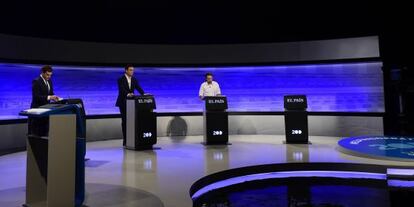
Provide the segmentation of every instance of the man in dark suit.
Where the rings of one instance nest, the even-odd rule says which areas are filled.
[[[137,90],[141,95],[145,95],[143,90],[140,86],[136,78],[133,76],[134,72],[134,67],[131,65],[127,65],[125,68],[125,73],[119,78],[117,82],[118,84],[118,97],[116,102],[116,106],[119,107],[120,113],[121,113],[122,123],[123,142],[123,146],[127,145],[126,144],[126,101],[127,97],[133,97],[134,95],[134,91]]]
[[[41,73],[39,77],[35,78],[32,82],[32,97],[31,108],[37,108],[41,106],[49,103],[52,101],[58,101],[59,97],[54,94],[51,78],[53,71],[52,66],[46,65],[41,68]],[[36,119],[29,119],[29,134],[35,134],[41,136],[46,136],[48,127],[48,118],[40,118]]]
[[[54,93],[51,78],[53,71],[52,67],[48,65],[46,65],[41,68],[41,73],[39,77],[35,78],[32,82],[32,99],[31,108],[37,108],[41,106],[49,103],[52,101],[58,101],[59,99]]]

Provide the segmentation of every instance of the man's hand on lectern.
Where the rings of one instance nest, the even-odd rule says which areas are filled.
[[[54,102],[59,101],[60,98],[58,96],[52,95],[51,97],[50,95],[50,100],[54,101],[56,101]]]

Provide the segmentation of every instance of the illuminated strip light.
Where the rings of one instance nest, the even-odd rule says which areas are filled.
[[[387,174],[390,175],[407,176],[414,176],[414,169],[400,169],[392,168],[388,168],[387,170]]]
[[[301,177],[313,177],[334,178],[357,179],[367,179],[386,180],[388,175],[381,173],[355,172],[349,171],[284,171],[280,172],[262,173],[242,176],[231,178],[213,183],[206,186],[202,188],[197,191],[192,195],[192,200],[196,199],[206,193],[214,190],[250,181],[282,178]]]
[[[413,188],[414,186],[414,181],[398,180],[389,180],[387,181],[388,185],[389,186],[393,187],[406,188]]]
[[[406,177],[412,179],[414,178],[414,169],[404,169],[392,168],[388,168],[387,171],[387,175],[390,176],[399,176]],[[414,186],[414,181],[412,180],[404,180],[390,179],[387,181],[388,185],[388,186],[402,188],[413,188]]]

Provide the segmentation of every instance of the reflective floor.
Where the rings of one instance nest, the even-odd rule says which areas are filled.
[[[341,138],[333,137],[324,137],[314,136],[310,138],[312,145],[283,145],[284,136],[266,135],[236,135],[230,136],[231,146],[205,146],[200,144],[203,136],[175,137],[159,137],[157,146],[162,149],[151,151],[144,151],[140,152],[125,150],[120,147],[122,140],[114,140],[88,143],[87,158],[91,159],[86,164],[87,199],[85,205],[90,206],[164,206],[178,207],[193,206],[189,193],[190,186],[198,179],[212,173],[232,168],[262,164],[294,162],[345,162],[409,166],[414,166],[414,162],[404,162],[379,160],[354,156],[342,153],[337,148],[337,141]],[[21,206],[24,202],[25,170],[26,152],[0,156],[0,207]]]

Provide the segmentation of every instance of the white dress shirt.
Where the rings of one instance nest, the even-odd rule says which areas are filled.
[[[48,88],[48,91],[50,91],[50,86],[48,82],[48,81],[45,80],[41,74],[40,76]]]
[[[206,82],[202,83],[200,87],[199,94],[199,96],[203,97],[210,96],[216,96],[221,94],[221,91],[218,83],[214,81],[213,80],[211,84],[209,84]]]
[[[125,76],[127,80],[129,89],[131,89],[131,77],[129,77],[129,76],[125,74]]]
[[[41,74],[40,76],[48,88],[48,93],[50,90],[50,86],[48,82],[48,81],[45,80]],[[51,96],[47,96],[47,100],[50,100]]]

